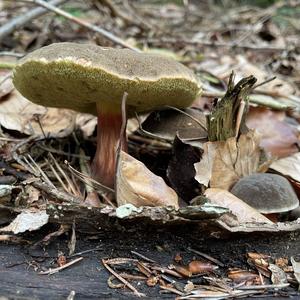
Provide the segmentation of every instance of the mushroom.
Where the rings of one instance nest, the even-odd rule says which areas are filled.
[[[14,71],[13,80],[15,86],[20,93],[32,102],[45,106],[66,108],[98,115],[97,151],[92,164],[93,177],[106,186],[113,187],[114,183],[115,163],[115,152],[119,139],[122,121],[121,102],[124,92],[128,93],[127,102],[127,109],[129,116],[135,112],[145,112],[160,108],[165,105],[171,105],[175,107],[182,108],[189,106],[201,91],[200,83],[192,71],[183,65],[169,58],[153,54],[138,53],[128,49],[103,48],[99,46],[90,44],[62,43],[57,43],[36,50],[21,59]]]
[[[231,190],[231,193],[262,213],[268,215],[272,214],[289,212],[299,206],[299,201],[296,194],[288,180],[284,177],[276,174],[262,173],[257,173],[242,178],[235,184]]]

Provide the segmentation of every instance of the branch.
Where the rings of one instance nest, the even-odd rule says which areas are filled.
[[[65,18],[90,30],[94,31],[117,44],[135,51],[137,52],[141,52],[141,50],[132,46],[120,38],[100,27],[89,23],[74,16],[70,14],[65,11],[54,6],[49,3],[42,0],[22,0],[29,3],[33,3],[41,6]]]
[[[47,9],[40,7],[31,10],[26,13],[16,17],[0,27],[0,43],[3,39],[3,38],[7,36],[27,23],[47,13]],[[65,0],[54,0],[48,3],[54,7],[56,6],[54,5],[59,5],[67,1]]]

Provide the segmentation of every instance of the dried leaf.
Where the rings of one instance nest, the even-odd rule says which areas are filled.
[[[116,188],[117,202],[119,206],[130,203],[137,207],[144,206],[172,206],[178,209],[178,197],[174,190],[167,186],[162,178],[152,173],[144,164],[122,151],[120,153],[116,177]]]
[[[195,175],[195,171],[194,164],[198,161],[201,154],[200,153],[199,149],[196,148],[183,142],[176,136],[173,145],[173,155],[168,165],[167,172],[167,176],[169,180],[171,186],[176,192],[184,201],[188,202],[199,194],[199,183],[194,179]]]
[[[50,137],[63,137],[69,135],[74,129],[76,112],[70,110],[58,108],[47,108],[33,103],[29,101],[14,90],[4,102],[0,102],[0,125],[10,130],[14,130],[29,135],[41,135],[45,134]]]
[[[176,266],[172,266],[172,270],[173,269],[177,272],[184,277],[191,277],[192,275],[192,273],[187,266],[183,266],[175,265]]]
[[[27,231],[32,231],[36,230],[40,228],[44,225],[48,223],[49,215],[45,212],[47,211],[41,210],[43,211],[35,211],[37,212],[29,211],[25,211],[21,213],[7,226],[1,229],[0,228],[0,232],[12,232],[15,234],[21,233]]]
[[[285,158],[280,159],[276,161],[271,164],[270,168],[278,172],[283,175],[288,176],[297,181],[300,182],[300,154],[299,152],[295,154]]]
[[[204,152],[201,161],[195,164],[196,174],[195,179],[200,183],[206,186],[229,190],[234,183],[240,178],[254,173],[258,171],[261,152],[259,147],[260,137],[253,131],[249,131],[247,134],[241,135],[239,139],[234,138],[230,138],[223,142],[209,142],[204,144]]]
[[[207,273],[211,272],[217,269],[218,267],[208,262],[207,262],[196,260],[192,261],[191,261],[188,266],[189,271],[194,275],[196,274]]]
[[[256,129],[261,136],[261,140],[260,145],[265,151],[270,152],[272,156],[279,157],[285,157],[297,152],[298,152],[297,144],[298,140],[295,129],[285,121],[286,116],[285,112],[274,111],[264,108],[251,108],[247,116],[246,123],[248,127],[252,129]]]
[[[30,203],[31,204],[38,201],[41,193],[39,192],[41,191],[35,188],[31,185],[27,185],[26,187],[25,185],[26,194],[27,192],[27,198],[26,196],[27,203]]]
[[[228,191],[216,188],[210,188],[205,191],[206,196],[210,201],[210,202],[216,205],[227,208],[235,215],[240,223],[253,223],[251,222],[261,223],[274,224],[270,220],[261,214],[256,210],[229,192]]]
[[[247,282],[252,282],[259,278],[259,275],[253,272],[236,268],[232,269],[230,269],[227,275],[232,281],[236,283]]]
[[[277,285],[278,284],[282,284],[287,283],[287,277],[285,273],[281,268],[274,264],[269,264],[269,266],[268,268],[271,272],[271,279],[272,283]]]

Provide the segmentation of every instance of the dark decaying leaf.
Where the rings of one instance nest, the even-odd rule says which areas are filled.
[[[198,182],[194,178],[196,173],[194,165],[200,159],[202,150],[195,148],[190,145],[183,142],[176,136],[173,145],[173,156],[169,163],[167,171],[167,176],[172,187],[183,200],[187,202],[191,201],[195,197],[199,194],[200,190],[200,186]]]

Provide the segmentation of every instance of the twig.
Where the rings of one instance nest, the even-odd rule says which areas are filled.
[[[183,114],[187,116],[197,123],[200,126],[205,130],[207,130],[206,124],[204,124],[198,119],[181,109],[168,105],[166,105],[164,106],[170,109],[174,110]]]
[[[20,58],[24,56],[26,54],[12,52],[10,51],[1,51],[0,54],[0,56],[8,56]],[[0,29],[1,31],[1,26]]]
[[[256,88],[268,83],[276,79],[276,76],[274,76],[264,81],[253,86],[252,90],[256,89]]]
[[[21,0],[30,3],[34,3],[43,7],[51,11],[72,21],[73,22],[78,24],[103,36],[117,44],[135,51],[138,52],[142,52],[141,50],[132,46],[120,38],[116,36],[108,31],[98,26],[91,24],[72,15],[65,11],[54,6],[47,2],[40,0]]]
[[[280,289],[288,287],[291,284],[287,283],[283,283],[285,284],[279,284],[263,285],[259,285],[245,286],[239,287],[239,290],[253,290],[266,289],[270,290],[271,289]]]
[[[43,275],[51,275],[56,273],[62,270],[67,268],[72,265],[82,260],[83,258],[84,257],[81,257],[77,258],[69,262],[62,266],[52,269],[50,269],[46,271],[39,272],[38,274]]]
[[[132,250],[131,253],[139,257],[140,258],[141,258],[146,261],[151,263],[155,263],[157,262],[137,252]]]
[[[47,9],[40,7],[31,10],[26,13],[16,17],[0,27],[0,41],[5,37],[32,20],[41,16],[47,13]],[[47,3],[54,7],[63,3],[67,1],[68,0],[54,0]]]
[[[96,251],[101,251],[103,250],[102,246],[101,248],[99,247],[95,247],[97,248],[90,249],[75,253],[71,255],[67,256],[68,258],[81,255]]]
[[[36,188],[43,191],[52,197],[52,198],[57,199],[64,202],[80,204],[82,200],[76,197],[69,194],[53,188],[50,186],[41,182],[42,181],[35,181],[30,184]],[[0,160],[0,168],[5,170],[6,173],[14,176],[21,181],[26,180],[30,178],[28,175],[21,172],[16,171],[15,169],[9,166],[3,161]]]
[[[199,251],[192,248],[188,248],[188,251],[192,252],[199,255],[212,262],[216,264],[221,267],[222,267],[226,266],[220,261],[204,253]]]
[[[68,167],[70,172],[72,172],[72,174],[82,181],[87,184],[92,184],[92,185],[108,192],[114,193],[114,190],[100,183],[89,176],[85,174],[80,172],[74,168],[65,160],[64,162]]]
[[[167,286],[162,286],[161,284],[160,288],[164,290],[166,290],[173,293],[178,295],[183,296],[184,294],[185,293],[181,292],[175,288]]]
[[[102,263],[105,268],[120,281],[132,291],[133,291],[134,294],[139,297],[144,297],[145,295],[141,293],[133,286],[121,276],[111,268],[110,268],[106,262],[106,260],[102,259]]]
[[[286,48],[267,46],[269,47],[261,47],[254,45],[237,45],[233,43],[212,42],[208,41],[197,41],[185,39],[179,38],[181,39],[168,38],[156,39],[152,38],[154,39],[148,39],[144,42],[155,44],[159,43],[180,45],[181,44],[185,45],[200,46],[214,47],[227,48],[233,49],[234,48],[257,51],[265,51],[269,52],[271,51],[278,52],[282,52],[286,50]]]
[[[109,9],[112,16],[114,17],[118,17],[124,21],[127,25],[130,24],[134,25],[138,27],[143,30],[150,30],[151,28],[152,27],[148,25],[150,24],[147,24],[140,18],[136,16],[134,18],[125,13],[124,9],[119,9],[118,7],[113,1],[109,0],[97,0],[103,4],[104,5]],[[123,5],[125,4],[124,2]]]

